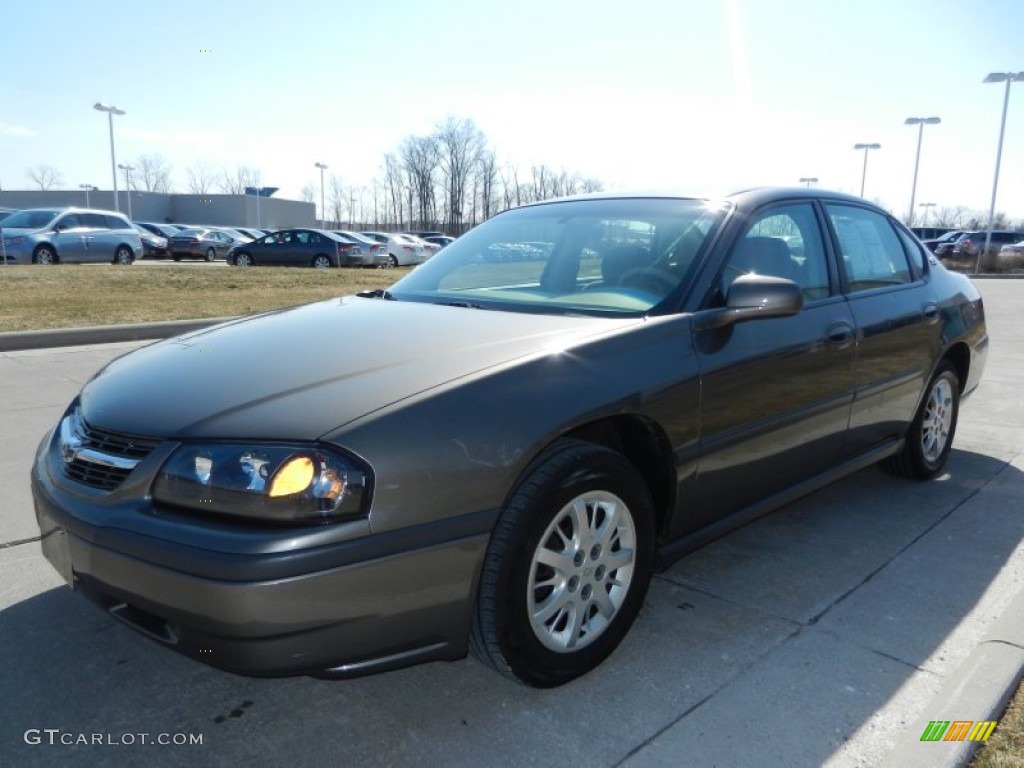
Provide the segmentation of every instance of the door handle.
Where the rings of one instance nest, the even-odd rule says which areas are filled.
[[[923,314],[926,324],[932,325],[938,322],[939,318],[939,309],[937,305],[933,303],[925,304],[923,311]]]
[[[831,324],[826,333],[827,342],[831,345],[841,349],[849,347],[853,342],[855,338],[854,328],[848,323],[842,321]]]

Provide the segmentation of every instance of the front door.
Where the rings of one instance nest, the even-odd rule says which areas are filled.
[[[842,454],[852,398],[855,336],[853,315],[829,268],[820,221],[812,202],[794,202],[771,207],[756,214],[732,248],[718,274],[717,295],[708,300],[710,308],[723,303],[732,282],[741,274],[773,275],[795,281],[802,289],[805,307],[795,316],[747,320],[719,330],[698,332],[695,339],[701,378],[701,446],[691,527],[698,527],[758,502],[832,466]]]

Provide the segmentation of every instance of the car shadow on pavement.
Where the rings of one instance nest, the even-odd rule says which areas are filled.
[[[927,484],[898,480],[872,468],[783,508],[691,554],[655,578],[644,609],[623,645],[598,671],[560,689],[540,691],[518,686],[472,662],[436,663],[357,680],[251,679],[223,673],[175,654],[132,631],[63,586],[49,590],[0,610],[0,653],[6,664],[0,710],[0,763],[11,765],[123,765],[145,759],[146,765],[217,764],[283,764],[488,766],[546,765],[570,757],[576,765],[817,765],[835,755],[861,729],[872,728],[894,739],[963,658],[1007,599],[992,583],[1019,551],[1024,534],[1024,474],[1005,461],[970,451],[954,451],[947,475]],[[140,734],[201,735],[202,745],[143,745]],[[934,713],[943,719],[970,718],[973,713]]]

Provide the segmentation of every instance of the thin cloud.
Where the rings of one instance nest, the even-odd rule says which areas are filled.
[[[21,138],[30,138],[36,135],[34,131],[24,126],[13,124],[0,120],[0,135]]]

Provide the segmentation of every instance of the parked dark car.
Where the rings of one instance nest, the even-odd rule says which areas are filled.
[[[16,212],[19,209],[12,209],[0,208],[0,223],[10,215]]]
[[[214,228],[189,228],[180,231],[168,240],[168,248],[174,261],[179,261],[184,258],[197,259],[205,259],[208,263],[220,258],[226,258],[229,251],[240,242],[227,233]]]
[[[181,227],[172,224],[168,224],[151,222],[133,222],[136,226],[141,227],[155,235],[168,239],[181,231]]]
[[[236,246],[229,254],[227,260],[231,266],[305,266],[319,268],[350,266],[363,266],[364,260],[360,246],[327,231],[311,229],[288,229],[275,232],[251,242]]]
[[[968,278],[945,270],[896,219],[858,197],[805,188],[748,190],[721,199],[591,196],[533,204],[501,213],[472,230],[391,287],[232,321],[145,347],[110,363],[85,386],[38,448],[31,483],[44,554],[65,579],[121,620],[175,651],[234,673],[344,677],[472,653],[506,676],[537,686],[558,686],[596,667],[622,640],[642,605],[652,572],[708,541],[836,479],[879,462],[889,471],[926,481],[943,473],[952,446],[960,401],[979,384],[989,347],[981,296]],[[486,257],[494,244],[549,243],[543,258],[493,262]],[[801,243],[802,257],[794,257],[784,237]]]
[[[160,236],[153,233],[153,232],[137,223],[133,222],[133,226],[139,233],[143,248],[141,258],[165,258],[168,254],[168,241],[166,237]]]
[[[947,255],[952,252],[956,240],[963,234],[963,230],[951,230],[934,239],[930,239],[922,240],[923,244],[937,256],[941,257]]]
[[[977,256],[985,246],[987,233],[985,229],[980,231],[966,232],[956,239],[953,248],[953,254],[963,256]],[[992,230],[989,248],[989,254],[997,254],[1003,245],[1013,244],[1024,238],[1024,234],[1012,231],[998,230]]]
[[[392,266],[385,245],[356,232],[339,230],[335,230],[333,233],[344,240],[358,245],[363,255],[363,262],[361,266],[379,268]]]
[[[2,223],[3,248],[7,263],[33,263],[43,265],[62,263],[107,262],[128,265],[143,254],[143,246],[138,230],[120,213],[94,209],[68,208],[24,209],[8,216]]]

